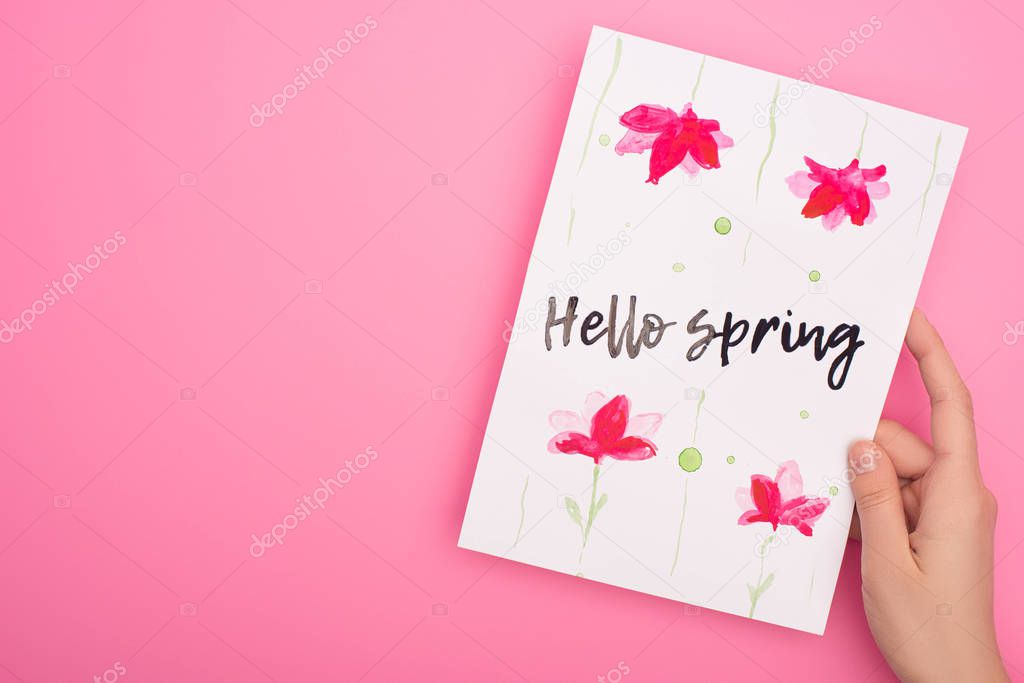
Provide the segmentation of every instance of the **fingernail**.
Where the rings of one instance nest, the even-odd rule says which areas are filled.
[[[854,477],[861,474],[872,471],[876,468],[878,459],[881,455],[881,451],[875,442],[866,440],[855,443],[850,449],[848,455],[848,461],[851,472]]]

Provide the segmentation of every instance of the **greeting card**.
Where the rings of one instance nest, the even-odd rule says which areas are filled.
[[[966,134],[963,127],[796,80],[596,26],[588,45],[516,315],[507,328],[508,348],[475,474],[459,546],[650,594],[820,634],[825,628],[853,508],[846,454],[852,440],[873,436]]]

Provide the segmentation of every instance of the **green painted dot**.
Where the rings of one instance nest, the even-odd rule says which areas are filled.
[[[677,262],[672,265],[672,270],[677,273],[683,272],[685,270],[685,266],[682,262]]]
[[[714,228],[717,233],[721,235],[726,235],[732,230],[732,224],[730,219],[724,216],[716,219],[714,223]]]
[[[829,487],[829,492],[830,496],[834,497],[838,495],[839,491],[838,487],[834,485],[833,485]]]
[[[811,270],[808,275],[810,282],[816,282],[820,281],[821,277],[821,273],[817,270]]]
[[[626,228],[630,228],[631,226],[631,222],[628,221],[624,223]]]
[[[698,449],[689,447],[682,450],[678,457],[678,463],[681,469],[687,472],[694,472],[700,468],[702,464],[702,455]]]
[[[729,455],[731,456],[727,456],[726,461],[729,464],[734,464],[736,460],[735,456]]]
[[[607,146],[610,142],[610,136],[606,134],[601,134],[598,139],[599,144],[602,146]]]
[[[809,412],[805,410],[801,410],[799,414],[801,419],[808,419],[810,414],[809,413]]]

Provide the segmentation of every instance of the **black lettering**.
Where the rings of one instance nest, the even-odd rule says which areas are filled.
[[[764,338],[769,331],[778,331],[780,324],[780,319],[776,316],[769,319],[762,318],[756,325],[752,340],[751,353],[755,353],[760,346]]]
[[[673,322],[666,323],[658,314],[645,314],[643,317],[643,324],[641,332],[641,343],[647,348],[652,348],[660,342],[666,330],[677,323]],[[656,335],[652,341],[651,337],[652,332]]]
[[[686,354],[687,361],[695,361],[700,358],[716,335],[714,326],[710,324],[698,324],[703,317],[708,313],[708,309],[702,309],[688,321],[686,329],[689,334],[695,334],[699,331],[703,331],[704,337],[700,339],[690,346]]]
[[[615,335],[618,295],[612,295],[608,321],[609,326],[608,345],[609,355],[613,358],[617,358],[625,342],[628,358],[635,358],[639,352],[639,346],[633,336],[634,331],[636,296],[630,296],[629,314],[625,324],[617,339]]]
[[[601,331],[600,333],[593,337],[590,336],[590,332],[598,328],[602,323],[604,319],[603,315],[599,311],[594,311],[586,315],[582,323],[581,334],[581,339],[584,345],[591,345],[597,342],[608,332],[607,328]]]
[[[727,366],[730,362],[728,357],[729,349],[740,344],[747,334],[750,326],[748,321],[744,320],[739,320],[734,326],[732,312],[727,312],[724,320],[722,332],[718,335],[722,337],[721,354],[721,363],[722,367]],[[734,341],[733,338],[737,330],[742,330]]]
[[[829,387],[834,390],[838,390],[845,384],[856,350],[866,344],[858,339],[860,329],[858,325],[839,324],[828,337],[828,348],[837,348],[844,343],[848,344],[833,361],[831,365],[828,380]]]
[[[578,297],[573,296],[568,299],[565,317],[556,319],[556,297],[549,297],[548,302],[548,314],[545,329],[545,344],[548,351],[552,350],[551,329],[557,325],[563,325],[562,336],[562,346],[568,346],[571,336],[572,326],[576,317],[575,309],[578,304]]]

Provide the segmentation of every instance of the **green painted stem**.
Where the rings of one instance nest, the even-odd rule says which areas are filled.
[[[770,136],[767,149],[758,169],[755,187],[755,204],[759,197],[759,190],[764,169],[768,160],[772,153],[777,133],[776,124],[776,117],[777,103],[781,81],[777,80],[772,100],[769,106],[769,128]],[[745,250],[744,252],[744,263],[745,261]]]
[[[674,558],[670,572],[670,576],[674,574],[677,566],[679,555],[684,524],[685,520],[688,496],[688,478],[686,478],[684,482],[684,495],[681,518],[678,528],[677,537],[677,541]]]
[[[941,142],[942,136],[940,131],[934,146],[932,166],[927,185],[922,196],[921,208],[916,230],[915,235],[919,233],[925,211],[928,195],[936,174],[938,153]]]
[[[596,503],[597,499],[596,495],[600,466],[595,464],[593,471],[593,479],[591,496],[587,522],[583,535],[583,540],[578,562],[582,564],[583,553],[586,547],[596,514]]]
[[[774,538],[775,534],[771,534],[763,541],[760,547],[760,565],[759,576],[755,587],[757,590],[755,593],[756,597],[751,598],[751,605],[748,614],[749,619],[753,617],[755,609],[760,597],[760,590],[763,581],[764,563],[767,546]]]
[[[692,90],[690,99],[691,103],[695,100],[695,98],[701,79],[706,61],[706,55],[702,56],[702,60],[700,64],[697,76]]]
[[[520,506],[521,516],[513,547],[516,547],[521,537],[525,519],[525,499],[530,479],[529,475],[527,475],[521,495],[520,500]]]
[[[615,44],[612,67],[591,118],[580,161],[577,171],[577,176],[581,171],[585,161],[592,137],[596,121],[598,115],[618,70],[620,64],[622,53],[622,39],[617,35]]]
[[[869,119],[869,115],[865,112],[865,118],[864,122],[860,136],[860,140],[858,148],[855,154],[855,158],[859,160],[861,156],[863,150],[864,142],[865,135],[868,124]]]
[[[567,245],[571,243],[571,239],[575,218],[575,214],[574,201],[572,195],[570,198],[570,211],[568,227]]]
[[[695,444],[697,435],[700,414],[703,405],[706,399],[706,390],[702,389],[696,406],[694,427],[691,441]]]

